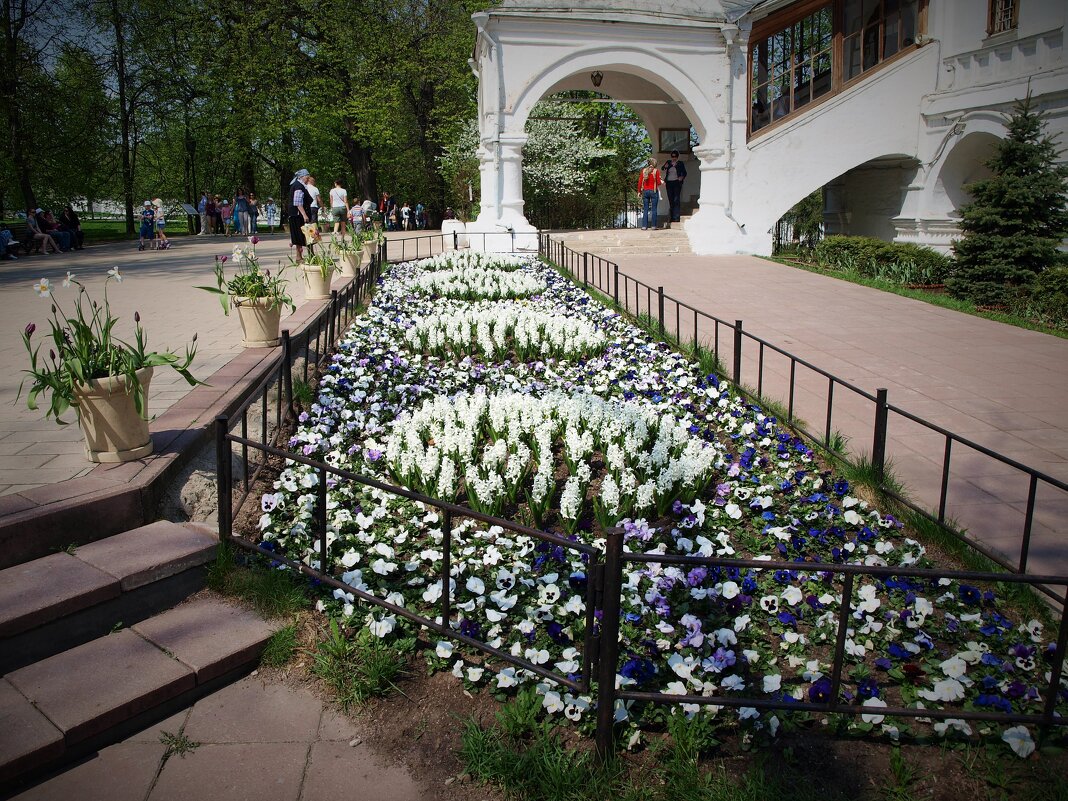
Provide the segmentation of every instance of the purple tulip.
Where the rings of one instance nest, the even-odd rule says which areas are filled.
[[[259,243],[260,240],[258,236],[253,235],[248,238],[248,241],[254,246]]]
[[[140,323],[141,319],[141,317],[139,313],[139,311],[135,311],[134,318],[134,319],[136,323]]]
[[[32,336],[36,329],[35,323],[31,323],[27,324],[24,332],[26,337],[28,338]]]

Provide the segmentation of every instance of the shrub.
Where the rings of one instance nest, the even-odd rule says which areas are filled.
[[[939,284],[944,282],[952,263],[948,257],[928,248],[909,243],[895,243],[867,237],[829,236],[815,247],[816,260],[822,266],[838,270],[855,272],[870,277],[880,278],[901,284]]]
[[[1044,271],[1029,285],[1021,289],[1011,296],[1009,304],[1012,312],[1021,316],[1038,321],[1055,328],[1068,329],[1068,266],[1057,266]]]

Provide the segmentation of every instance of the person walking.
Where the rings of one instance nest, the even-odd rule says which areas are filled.
[[[248,196],[249,233],[253,235],[258,233],[259,202],[255,194],[250,192]]]
[[[425,212],[425,205],[420,201],[418,201],[415,208],[415,226],[417,230],[421,230],[426,227]]]
[[[301,228],[302,225],[312,222],[311,209],[312,196],[307,190],[307,185],[310,179],[309,171],[301,168],[295,174],[289,187],[288,210],[288,221],[291,239],[291,246],[295,247],[297,251],[296,263],[301,265],[305,246],[311,249]]]
[[[336,235],[340,231],[342,237],[346,236],[346,226],[349,209],[346,189],[342,185],[342,180],[335,180],[333,188],[329,191],[330,209],[331,220],[334,222],[333,233]]]
[[[138,251],[145,251],[145,241],[147,237],[150,244],[154,241],[155,233],[155,210],[151,201],[147,199],[144,203],[140,216],[139,240]]]
[[[228,199],[223,199],[218,206],[223,228],[224,235],[228,237],[232,236],[231,228],[233,208]]]
[[[270,233],[274,233],[273,229],[281,224],[279,218],[279,211],[272,197],[268,197],[264,210],[266,224]]]
[[[664,183],[666,187],[667,197],[669,203],[670,215],[669,219],[671,223],[681,222],[681,195],[683,184],[687,174],[685,165],[679,158],[679,151],[673,150],[669,159],[662,168]]]
[[[198,204],[198,212],[200,216],[200,227],[199,236],[208,236],[211,221],[208,209],[210,202],[210,195],[206,189],[202,191],[202,195]]]
[[[317,225],[319,222],[319,215],[321,206],[320,201],[321,192],[317,187],[315,177],[309,175],[306,184],[306,190],[309,194],[311,198],[311,208],[310,206],[311,221]]]
[[[657,209],[659,198],[659,191],[662,184],[661,172],[657,169],[657,161],[655,157],[650,157],[646,166],[641,170],[638,181],[638,192],[642,200],[642,207],[641,230],[657,229]]]
[[[169,240],[165,232],[166,222],[162,198],[155,198],[152,202],[154,207],[155,217],[156,234],[158,239],[157,244],[157,249],[168,249],[170,246]]]
[[[234,203],[235,229],[235,233],[239,235],[248,235],[250,231],[249,209],[248,198],[243,187],[238,187]]]

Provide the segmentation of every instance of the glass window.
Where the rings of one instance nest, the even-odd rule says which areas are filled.
[[[1018,5],[1017,0],[990,0],[988,33],[992,35],[1015,29],[1017,25]]]
[[[754,32],[750,52],[750,134],[812,103],[819,97],[839,91],[842,84],[861,76],[881,63],[915,44],[921,21],[921,12],[928,0],[833,0],[800,18],[789,16],[789,9],[781,15],[782,25],[768,24]],[[1019,0],[991,0],[991,2],[1014,5]],[[840,20],[841,30],[836,30],[836,20]]]

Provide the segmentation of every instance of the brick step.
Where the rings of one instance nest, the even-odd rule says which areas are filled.
[[[198,524],[180,524],[162,521],[84,545],[69,552],[60,552],[0,571],[0,674],[11,671],[107,634],[118,624],[129,626],[176,604],[204,586],[206,572],[204,565],[214,559],[218,539],[208,527]]]
[[[215,597],[199,598],[114,633],[104,636],[10,673],[0,679],[0,784],[7,787],[87,754],[158,721],[248,672],[256,663],[275,627],[256,614]]]

